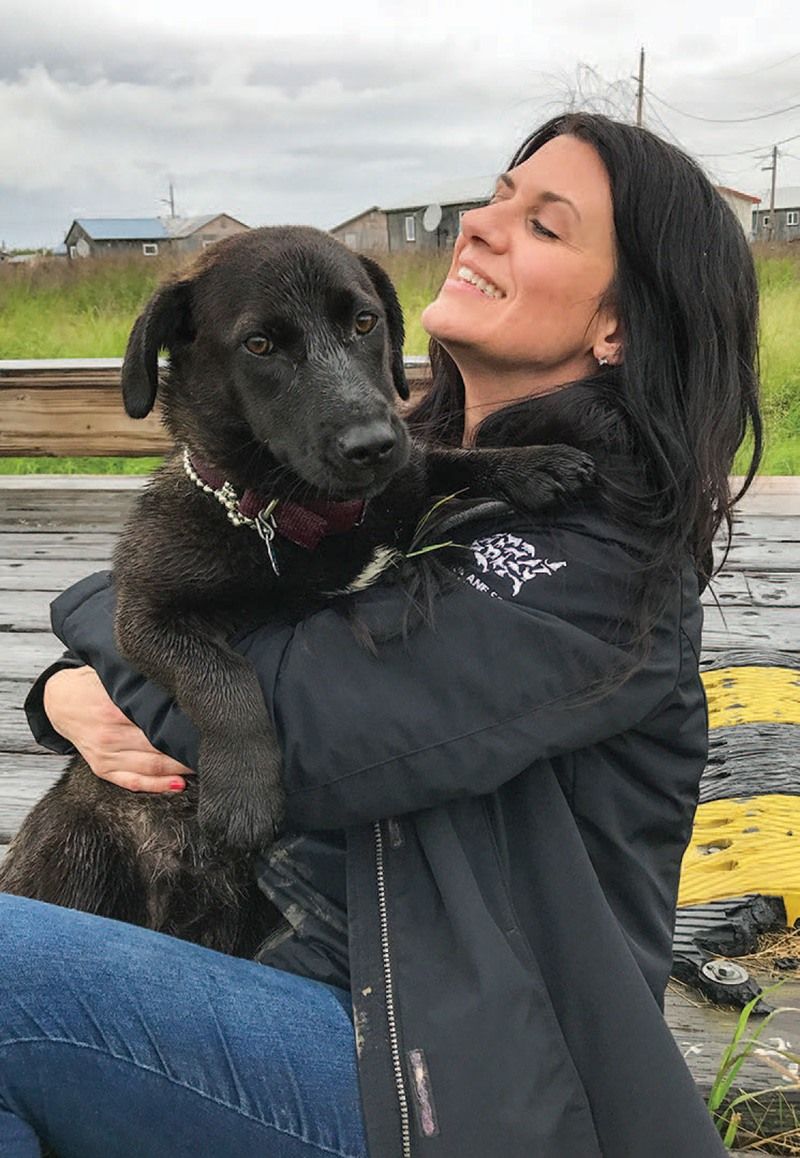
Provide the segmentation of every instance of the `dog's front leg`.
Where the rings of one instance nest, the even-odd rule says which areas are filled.
[[[567,445],[546,445],[542,446],[479,449],[437,448],[428,450],[426,454],[428,493],[440,495],[467,489],[471,496],[501,498],[518,508],[528,511],[539,511],[578,494],[594,481],[596,474],[594,460],[587,454]]]
[[[137,669],[166,688],[200,732],[198,820],[209,838],[241,851],[263,849],[273,842],[282,822],[285,801],[281,775],[281,755],[253,665],[230,647],[220,628],[197,616],[155,609],[140,598],[119,593],[116,628],[118,643],[125,656]]]

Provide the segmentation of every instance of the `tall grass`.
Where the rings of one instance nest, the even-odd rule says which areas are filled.
[[[0,266],[0,359],[22,358],[121,357],[134,318],[159,281],[176,267],[175,260],[136,258],[77,261],[52,261],[33,266]],[[800,474],[800,254],[793,247],[761,246],[755,248],[761,295],[761,355],[764,411],[767,429],[766,450],[762,474]],[[449,263],[449,255],[397,253],[378,256],[396,284],[406,319],[406,353],[419,355],[427,353],[427,339],[419,320],[423,307],[435,297]],[[82,460],[0,459],[0,473],[59,470],[85,471],[112,465],[102,460],[86,466]],[[135,458],[124,469],[137,473],[150,467]],[[745,461],[742,453],[734,470],[741,473]],[[116,459],[115,473],[121,469]]]

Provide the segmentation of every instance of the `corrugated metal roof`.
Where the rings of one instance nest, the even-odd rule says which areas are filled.
[[[790,186],[776,188],[775,201],[775,209],[800,209],[800,186]],[[769,210],[770,200],[770,191],[766,190],[762,197],[759,211],[764,212]]]
[[[215,213],[207,215],[184,218],[179,217],[162,219],[165,228],[169,236],[173,238],[183,238],[188,236],[223,214]]]
[[[160,218],[126,219],[107,218],[95,219],[84,219],[77,219],[77,224],[94,240],[156,240],[170,237]]]
[[[431,189],[421,191],[419,195],[411,194],[404,200],[391,205],[381,205],[383,212],[393,212],[424,207],[430,204],[448,205],[487,201],[492,194],[497,178],[495,174],[446,183]]]

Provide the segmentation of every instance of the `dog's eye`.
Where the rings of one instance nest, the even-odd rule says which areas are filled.
[[[247,338],[243,343],[246,349],[253,354],[261,356],[266,355],[272,352],[274,348],[274,344],[271,339],[264,335],[260,334],[255,334]]]
[[[361,335],[367,334],[373,329],[376,324],[378,319],[376,315],[366,312],[362,312],[357,315],[354,323],[356,332]]]

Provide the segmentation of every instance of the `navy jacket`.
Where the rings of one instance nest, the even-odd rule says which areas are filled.
[[[687,559],[665,583],[663,609],[645,663],[635,666],[629,644],[642,539],[587,502],[548,520],[509,513],[470,527],[456,585],[437,601],[434,624],[418,624],[405,641],[399,629],[406,603],[399,589],[381,585],[359,596],[359,612],[380,642],[375,656],[357,642],[344,615],[333,606],[292,625],[273,621],[236,643],[255,665],[284,753],[290,830],[346,832],[347,929],[353,1010],[365,1120],[372,1158],[719,1158],[726,1153],[662,1015],[681,858],[689,836],[708,745],[705,700],[698,672],[701,614],[696,575]],[[113,698],[163,750],[190,766],[196,765],[197,735],[160,689],[139,677],[117,655],[113,639],[113,583],[103,572],[73,587],[53,604],[53,628],[73,651],[96,668]]]

